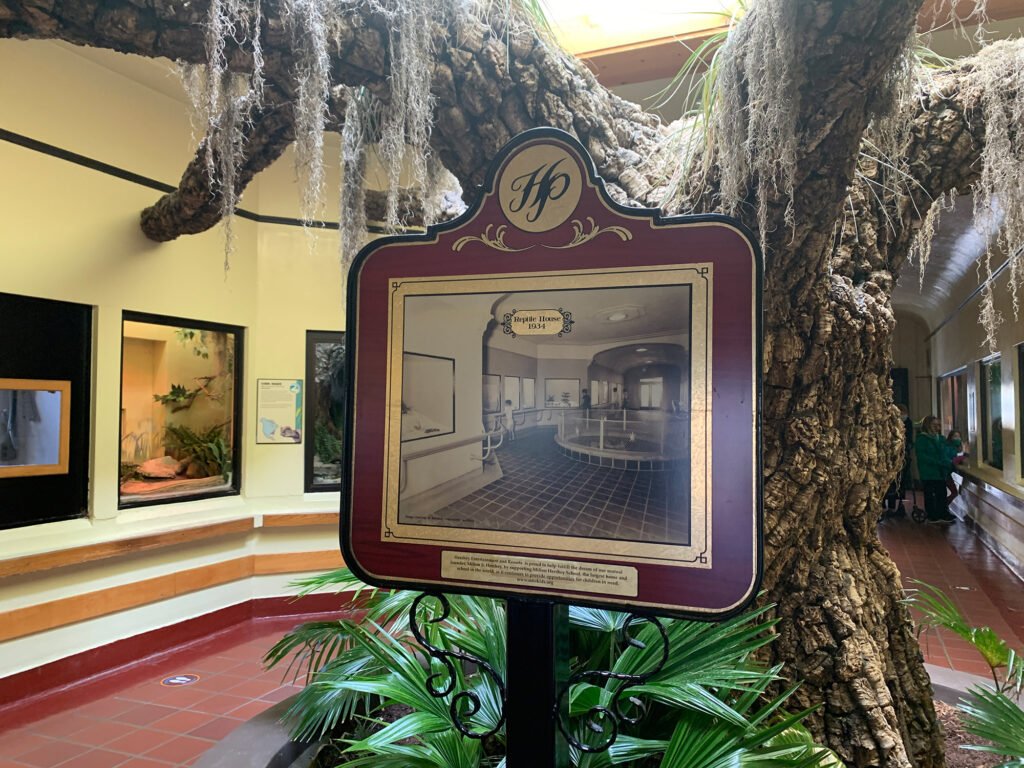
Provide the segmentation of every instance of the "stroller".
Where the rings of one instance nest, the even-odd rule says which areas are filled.
[[[913,479],[911,463],[908,462],[887,490],[883,498],[883,510],[882,519],[893,518],[902,518],[906,516],[905,501],[904,496],[907,491],[911,491],[911,517],[914,522],[921,523],[927,519],[925,510],[917,506],[915,488],[917,484]]]

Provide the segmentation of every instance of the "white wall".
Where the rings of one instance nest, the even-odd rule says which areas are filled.
[[[406,299],[405,351],[455,359],[455,433],[404,444],[402,453],[458,443],[483,434],[482,411],[483,335],[488,320],[493,297],[483,296],[459,296],[457,304],[440,301],[431,297]],[[480,442],[456,447],[406,462],[403,497],[412,496],[467,474],[482,472],[482,462],[472,459],[481,455]],[[475,313],[481,320],[475,324],[466,320]]]

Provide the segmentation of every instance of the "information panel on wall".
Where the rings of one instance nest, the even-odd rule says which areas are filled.
[[[610,200],[586,150],[567,133],[537,128],[514,139],[493,162],[477,202],[460,218],[417,235],[379,239],[358,254],[348,278],[349,400],[340,543],[347,563],[365,582],[381,586],[526,597],[700,618],[722,617],[740,611],[756,594],[761,572],[760,397],[761,260],[756,245],[739,223],[722,216],[661,217],[656,210],[627,208]]]

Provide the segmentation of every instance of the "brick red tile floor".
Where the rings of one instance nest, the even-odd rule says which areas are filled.
[[[248,719],[300,689],[282,679],[283,669],[264,671],[260,663],[262,656],[296,620],[287,622],[250,623],[213,642],[182,648],[154,659],[142,660],[132,669],[119,671],[122,687],[104,680],[101,694],[90,700],[87,692],[75,690],[73,705],[53,715],[54,705],[48,701],[42,718],[31,720],[31,713],[18,712],[18,725],[11,727],[0,721],[0,768],[164,768],[193,765],[205,751]],[[197,676],[197,682],[173,688],[160,683],[167,677],[188,674]]]
[[[140,661],[132,670],[119,672],[120,686],[106,681],[93,699],[76,691],[73,704],[56,713],[51,701],[35,720],[21,711],[14,727],[0,720],[0,768],[163,768],[192,765],[211,746],[248,719],[299,689],[282,679],[282,671],[264,671],[259,662],[266,651],[296,620],[249,624],[212,641]],[[915,523],[908,519],[884,520],[878,525],[881,537],[900,570],[906,586],[915,578],[943,589],[973,623],[990,626],[1017,648],[1024,644],[1024,584],[962,523],[944,527]],[[967,642],[948,632],[929,630],[920,639],[927,663],[985,676],[989,669]],[[174,687],[161,686],[162,679],[181,673],[200,676],[192,685]]]
[[[1020,649],[1024,643],[1024,582],[990,550],[966,524],[961,522],[948,526],[915,523],[908,518],[883,520],[879,524],[880,537],[900,570],[905,587],[912,587],[915,579],[941,589],[973,625],[990,627],[1013,647]],[[990,669],[974,648],[958,636],[948,631],[931,629],[921,633],[920,642],[927,663],[989,678]]]

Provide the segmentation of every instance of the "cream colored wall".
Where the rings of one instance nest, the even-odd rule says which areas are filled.
[[[1019,455],[1021,378],[1018,363],[1018,347],[1024,340],[1024,313],[1015,319],[1012,299],[1008,286],[1008,269],[994,281],[994,301],[1003,321],[997,332],[995,350],[1002,356],[1003,471],[992,468],[981,461],[980,433],[977,426],[981,421],[981,399],[978,393],[978,362],[992,353],[986,343],[984,330],[978,321],[980,298],[976,297],[957,313],[956,308],[978,285],[972,269],[950,299],[943,315],[949,319],[931,339],[930,348],[933,373],[938,376],[966,366],[971,450],[970,471],[984,482],[1019,499],[1024,499],[1024,479],[1021,474],[1021,459]],[[1024,515],[984,493],[979,498],[963,499],[970,513],[984,530],[1020,562],[1024,562]]]
[[[896,311],[896,326],[893,341],[893,366],[897,368],[906,368],[908,372],[909,398],[907,405],[910,416],[916,421],[935,411],[933,396],[934,389],[930,366],[930,343],[925,340],[929,333],[928,324],[914,313]]]
[[[224,234],[221,228],[161,244],[148,240],[139,229],[139,212],[160,198],[154,190],[3,141],[0,146],[0,291],[82,303],[95,307],[89,518],[4,531],[0,539],[1,559],[229,519],[260,518],[264,513],[335,511],[339,494],[303,494],[303,445],[255,445],[255,386],[257,378],[305,378],[305,330],[343,330],[344,296],[335,232],[320,232],[314,243],[301,228],[234,220],[235,246],[229,271],[224,269]],[[121,368],[121,322],[124,309],[241,326],[245,329],[241,496],[117,510]],[[125,78],[58,44],[0,39],[0,71],[18,76],[0,77],[0,127],[168,183],[175,183],[194,152],[185,104]],[[0,644],[0,676],[229,604],[254,591],[258,577],[240,585],[230,584],[177,597],[164,606],[157,604]],[[0,580],[0,612],[50,599],[80,595],[97,587],[100,569],[87,579],[72,577],[72,572]],[[201,544],[176,549],[169,561],[163,553],[110,561],[102,572],[102,584],[130,584],[157,570],[189,567],[198,560],[236,557],[237,547],[211,551]],[[283,216],[282,200],[294,199],[292,169],[284,165],[273,167],[245,193],[242,206],[258,210],[264,194]],[[336,533],[322,526],[307,545],[313,550],[336,549]],[[260,590],[278,593],[283,584],[262,580]]]

